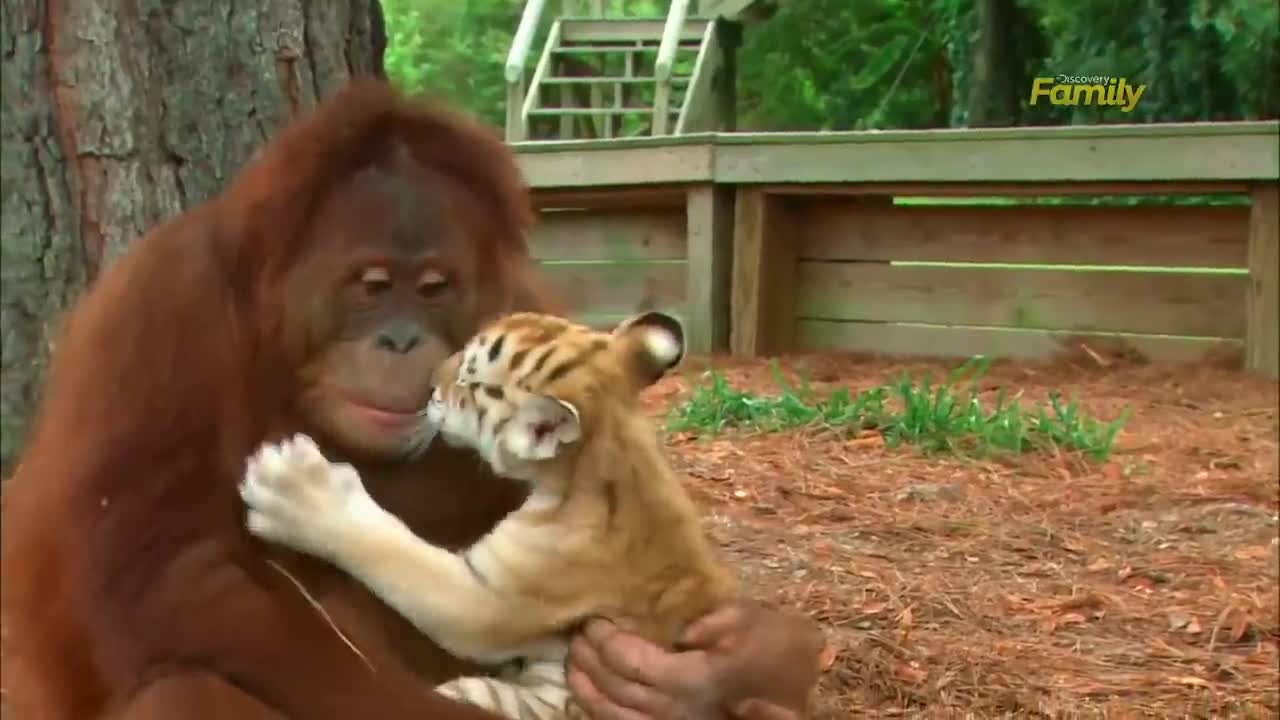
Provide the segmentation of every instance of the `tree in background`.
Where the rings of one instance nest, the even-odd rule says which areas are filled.
[[[504,78],[504,67],[511,40],[519,21],[523,5],[519,0],[382,0],[388,35],[385,63],[387,75],[408,90],[426,93],[466,109],[499,128],[505,117],[506,88]],[[544,25],[549,25],[552,13],[547,11]],[[537,39],[545,38],[545,26]],[[553,1],[547,7],[559,4]]]
[[[866,1],[819,1],[784,4],[774,17],[750,29],[738,54],[739,88],[739,126],[745,130],[839,130],[897,126],[920,127],[946,125],[951,98],[950,77],[941,36],[931,28],[941,20],[937,9],[926,3],[902,0]]]
[[[0,388],[0,472],[7,476],[25,435],[60,317],[95,274],[149,228],[216,194],[259,146],[295,112],[310,106],[353,74],[371,71],[371,0],[241,0],[235,3],[139,3],[120,0],[81,0],[60,3],[26,0],[0,4],[0,37],[4,50],[0,118],[3,146],[0,183],[4,221],[0,228],[0,335],[3,341],[3,384]]]
[[[5,54],[0,91],[0,130],[3,134],[0,321],[3,363],[0,390],[0,474],[7,475],[25,433],[59,317],[98,270],[150,227],[215,194],[289,115],[372,64],[372,0],[243,0],[234,4],[24,0],[0,4],[0,36]],[[751,28],[739,53],[739,127],[745,130],[797,130],[1280,118],[1280,5],[1273,0],[1148,0],[1127,4],[1103,0],[804,0],[785,4],[773,18]],[[384,68],[396,83],[441,97],[498,126],[505,116],[503,66],[523,0],[382,0],[388,44]],[[1030,77],[1062,74],[1122,76],[1149,85],[1142,102],[1129,116],[1114,108],[1027,106]],[[606,13],[661,16],[666,0],[607,0]],[[554,13],[549,11],[534,41],[539,47]]]
[[[1103,0],[804,0],[784,4],[772,19],[748,29],[739,56],[739,127],[744,130],[802,130],[1252,119],[1280,117],[1280,5],[1273,0],[1145,0],[1129,4]],[[504,118],[502,66],[524,2],[517,0],[385,0],[389,36],[388,75],[410,88],[437,93],[498,125]],[[1131,115],[1114,108],[1027,106],[1032,77],[1060,75],[1114,75],[1148,85],[1143,101]],[[610,0],[608,12],[661,16],[669,3],[664,0]],[[534,47],[538,46],[559,3],[551,0]]]
[[[971,55],[971,73],[967,103],[967,124],[976,127],[1018,125],[1022,115],[1023,100],[1035,75],[1030,61],[1043,51],[1039,28],[1030,15],[1014,0],[977,0],[974,13],[977,27],[976,42]]]

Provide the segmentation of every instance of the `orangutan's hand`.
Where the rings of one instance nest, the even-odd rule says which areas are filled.
[[[594,720],[800,720],[807,715],[809,696],[817,680],[821,636],[809,622],[742,601],[714,611],[690,626],[681,640],[685,651],[672,653],[631,634],[623,632],[605,620],[592,620],[571,646],[568,681],[575,698]]]

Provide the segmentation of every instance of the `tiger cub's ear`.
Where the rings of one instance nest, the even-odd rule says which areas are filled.
[[[628,355],[639,387],[643,388],[657,381],[668,371],[676,366],[683,358],[685,348],[683,328],[679,320],[672,316],[658,311],[649,311],[623,321],[611,332],[618,342],[622,343],[622,351]]]
[[[511,419],[502,430],[500,440],[506,450],[519,459],[528,461],[547,460],[557,456],[561,446],[575,442],[581,438],[581,425],[579,412],[572,404],[547,395],[532,395],[520,405]]]

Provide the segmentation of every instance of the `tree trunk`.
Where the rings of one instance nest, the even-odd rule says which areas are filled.
[[[1019,114],[1019,95],[1025,89],[1017,86],[1022,74],[1023,59],[1018,54],[1015,34],[1020,14],[1014,0],[978,0],[976,6],[978,37],[973,52],[973,72],[968,115],[969,124],[975,127],[1016,125]]]
[[[6,477],[13,469],[36,403],[59,319],[96,273],[151,227],[216,194],[251,156],[293,113],[307,109],[353,75],[381,70],[382,20],[377,0],[239,0],[233,3],[204,0],[6,0],[0,7],[0,35],[4,59],[0,126],[3,132],[0,318],[4,382],[0,393],[0,475]]]

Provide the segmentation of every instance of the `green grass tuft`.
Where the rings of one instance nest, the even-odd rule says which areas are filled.
[[[775,361],[769,366],[781,393],[765,397],[733,388],[719,372],[709,371],[687,401],[671,409],[666,428],[671,431],[715,435],[731,428],[770,432],[809,427],[820,427],[840,431],[850,436],[870,428],[881,432],[888,446],[911,445],[927,453],[988,454],[1070,449],[1102,462],[1110,456],[1116,436],[1132,414],[1127,407],[1116,420],[1105,423],[1082,414],[1077,401],[1064,402],[1060,394],[1051,392],[1048,403],[1023,407],[1020,391],[1010,398],[1000,389],[992,407],[979,400],[977,382],[989,368],[990,360],[979,355],[952,371],[947,381],[935,385],[929,376],[918,381],[904,375],[896,382],[853,394],[847,386],[820,398],[802,377],[797,388],[786,380]]]

